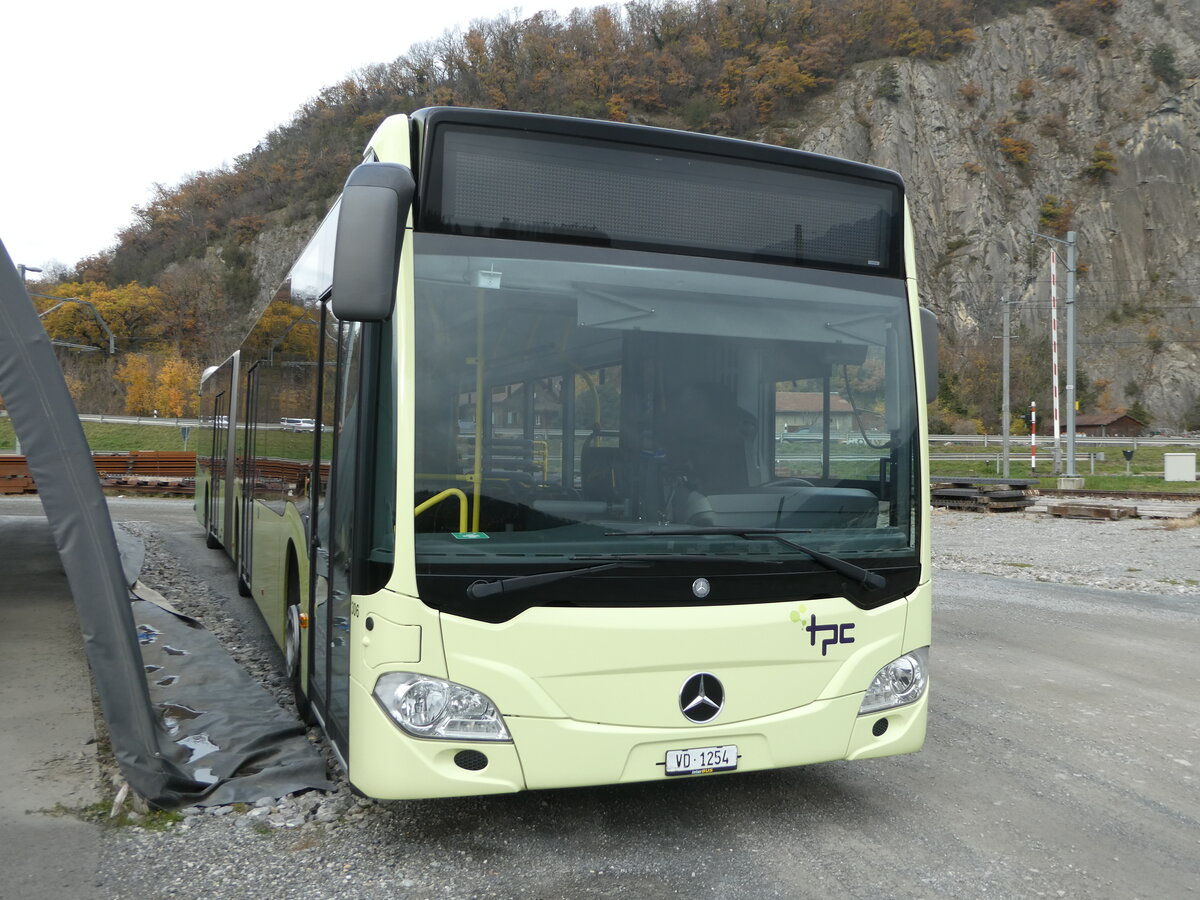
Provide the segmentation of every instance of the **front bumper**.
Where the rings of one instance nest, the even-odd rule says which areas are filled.
[[[511,716],[504,719],[513,737],[513,743],[424,740],[409,737],[391,723],[367,691],[352,681],[350,781],[364,794],[381,799],[407,799],[478,795],[540,789],[638,782],[663,778],[666,751],[729,744],[738,746],[738,772],[756,771],[844,759],[854,760],[915,752],[923,746],[928,712],[928,691],[914,704],[858,717],[862,694],[854,694],[747,721],[692,727],[649,728],[603,725],[566,719]],[[487,759],[481,767],[479,753]]]

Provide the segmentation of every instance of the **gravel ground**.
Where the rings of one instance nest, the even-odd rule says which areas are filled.
[[[116,900],[164,897],[213,899],[269,896],[284,898],[570,897],[693,897],[681,879],[646,881],[666,847],[646,846],[641,875],[614,870],[605,855],[605,819],[622,818],[627,825],[645,820],[648,831],[663,830],[662,818],[686,813],[657,808],[654,791],[619,789],[382,804],[352,796],[338,766],[329,767],[337,789],[244,806],[189,809],[159,829],[136,827],[110,829],[95,895]],[[1166,595],[1200,595],[1200,527],[1182,527],[1174,520],[1125,519],[1121,520],[1061,519],[1034,512],[987,514],[938,511],[932,521],[934,567],[940,569]],[[134,523],[124,526],[146,540],[143,580],[183,611],[203,621],[242,665],[268,688],[285,708],[293,704],[274,649],[255,636],[262,630],[239,623],[228,612],[229,599],[196,578],[164,548],[158,524]],[[768,886],[743,885],[723,896],[774,895]],[[527,875],[536,866],[541,887],[530,892]],[[322,737],[313,729],[309,737],[332,759]],[[581,879],[592,886],[580,892]]]
[[[1169,595],[1200,595],[1200,529],[1193,520],[1137,518],[1110,520],[1054,517],[1040,512],[1016,512],[984,514],[936,509],[932,521],[933,567],[1012,578]]]

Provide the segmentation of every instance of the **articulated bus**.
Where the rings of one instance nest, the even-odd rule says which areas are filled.
[[[925,401],[935,385],[936,321],[918,305],[912,235],[902,180],[891,171],[773,146],[641,126],[500,111],[434,107],[384,121],[335,204],[236,354],[205,374],[196,507],[211,546],[225,548],[278,640],[303,714],[322,724],[355,789],[376,799],[457,796],[740,772],[907,753],[923,746],[927,718],[931,608]]]

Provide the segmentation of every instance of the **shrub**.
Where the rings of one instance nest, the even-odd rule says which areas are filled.
[[[1074,204],[1069,201],[1061,201],[1056,195],[1046,195],[1039,211],[1039,223],[1041,227],[1050,230],[1057,236],[1063,236],[1069,231],[1074,210]]]
[[[1150,52],[1150,65],[1151,71],[1157,79],[1172,87],[1177,85],[1181,77],[1176,65],[1176,57],[1174,49],[1164,44],[1157,44]]]
[[[1095,4],[1092,0],[1063,0],[1054,6],[1054,14],[1059,23],[1070,32],[1083,36],[1094,36],[1099,28],[1098,11]]]
[[[1042,117],[1038,126],[1039,134],[1053,139],[1061,145],[1066,139],[1069,133],[1068,123],[1062,115],[1053,113]]]
[[[1083,169],[1081,174],[1093,183],[1100,183],[1106,180],[1109,175],[1117,173],[1119,170],[1115,164],[1115,155],[1111,150],[1110,145],[1106,140],[1095,143],[1091,159]]]
[[[1001,153],[1011,165],[1021,170],[1028,170],[1032,165],[1032,158],[1035,148],[1033,144],[1028,140],[1010,137],[999,137],[999,148]]]
[[[895,102],[900,99],[899,76],[898,69],[894,63],[889,62],[880,69],[876,85],[876,96],[880,98]]]

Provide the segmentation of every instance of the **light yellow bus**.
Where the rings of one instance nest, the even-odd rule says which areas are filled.
[[[931,617],[925,398],[935,388],[936,324],[919,308],[910,223],[901,179],[894,172],[778,147],[624,124],[497,111],[434,107],[384,121],[334,206],[238,352],[206,375],[196,508],[211,545],[225,547],[280,643],[302,711],[324,727],[356,790],[377,798],[440,797],[699,776],[916,752],[926,735]]]

